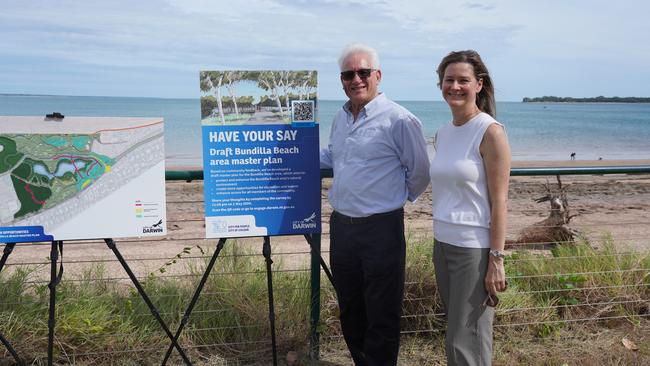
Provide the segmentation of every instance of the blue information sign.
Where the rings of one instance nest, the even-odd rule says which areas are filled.
[[[240,90],[248,90],[250,94],[239,98],[250,103],[242,103],[235,108],[227,103],[230,97],[222,96],[222,103],[214,103],[214,94],[221,95],[215,86],[229,72],[201,72],[202,91],[207,94],[202,97],[202,125],[206,238],[290,235],[317,233],[321,230],[320,194],[319,141],[318,126],[315,122],[316,114],[315,89],[311,100],[307,92],[304,100],[281,103],[278,91],[269,90],[271,96],[257,95],[250,91],[263,84],[260,80],[269,81],[269,74],[294,73],[294,77],[304,72],[238,72]],[[315,79],[315,73],[308,76]]]

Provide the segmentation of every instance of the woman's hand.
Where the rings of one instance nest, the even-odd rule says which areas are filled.
[[[486,289],[489,294],[495,295],[499,292],[504,292],[507,288],[507,283],[505,275],[504,263],[504,259],[489,255],[488,267],[487,272],[484,283]]]

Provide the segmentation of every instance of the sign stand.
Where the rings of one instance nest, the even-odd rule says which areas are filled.
[[[266,262],[267,278],[267,283],[269,303],[269,315],[271,331],[272,343],[273,365],[277,366],[277,357],[276,334],[275,323],[274,300],[273,293],[272,272],[271,265],[273,262],[271,258],[271,252],[270,237],[265,235],[263,246],[263,254],[265,258]]]
[[[162,318],[159,312],[146,293],[138,280],[119,251],[116,244],[113,239],[104,239],[107,245],[113,252],[120,263],[127,273],[132,282],[147,305],[153,315],[172,342],[172,346],[176,348],[186,364],[191,365],[191,363],[188,357],[180,346],[175,338]]]
[[[62,257],[63,249],[63,241],[51,241],[51,252],[50,256],[51,262],[50,270],[51,274],[48,286],[50,294],[49,303],[48,334],[48,366],[53,365],[53,347],[54,339],[55,321],[56,299],[56,286],[60,283],[63,272],[63,262],[60,263],[60,269],[57,271],[57,264],[59,257],[59,252]]]
[[[189,320],[192,311],[196,304],[206,282],[227,239],[222,237],[218,242],[215,251],[185,312],[176,333],[172,334],[168,326],[161,317],[160,313],[148,296],[140,283],[118,249],[114,239],[104,239],[105,243],[111,249],[154,316],[171,341],[162,365],[166,365],[172,351],[175,347],[187,365],[193,365],[178,342],[179,337]],[[59,269],[56,265],[63,253],[63,241],[52,241],[50,257],[51,261],[50,272],[50,281],[48,285],[50,292],[48,326],[48,365],[52,365],[54,355],[53,348],[54,340],[56,300],[56,288],[62,279],[63,271],[63,263],[59,262]],[[273,365],[277,366],[277,352],[274,301],[272,274],[271,244],[269,236],[264,236],[262,253],[265,259],[266,265],[269,306],[269,317],[272,340]],[[319,235],[303,235],[311,248],[312,262],[312,267],[320,265],[331,282],[332,276],[320,253],[320,241]],[[318,359],[318,335],[316,331],[319,315],[319,304],[314,304],[314,295],[312,290],[312,317],[311,321],[312,335],[310,351],[312,359]],[[9,341],[0,332],[0,339],[9,352],[20,366],[25,365]],[[0,272],[4,266],[16,243],[6,243],[0,263]],[[320,288],[320,280],[316,285]],[[315,281],[312,277],[312,287]]]
[[[212,271],[217,259],[225,244],[227,238],[220,238],[212,256],[187,308],[172,340],[177,342],[182,332],[189,321],[192,312],[199,298],[205,284],[209,276]],[[265,235],[263,245],[263,254],[266,264],[268,296],[269,298],[269,316],[272,340],[273,365],[277,366],[277,350],[275,320],[274,301],[271,264],[272,265],[270,237]],[[330,271],[320,253],[320,235],[303,235],[311,248],[312,266],[318,267],[319,263],[329,279],[333,284],[333,279]],[[316,300],[312,288],[312,315],[311,323],[312,333],[310,357],[313,359],[318,359],[318,335],[317,331],[319,315],[319,303],[313,304]],[[175,345],[173,342],[168,348],[161,365],[165,366],[167,363]],[[315,284],[312,277],[312,286],[320,287],[320,278],[318,277]]]
[[[0,340],[5,347],[16,361],[17,365],[24,366],[25,364],[11,344],[4,336],[0,331]],[[15,247],[16,243],[6,243],[3,252],[3,254],[0,260],[0,273],[4,266],[9,256]]]
[[[56,288],[62,279],[63,271],[63,264],[61,261],[57,270],[57,262],[59,262],[59,257],[63,252],[63,241],[52,241],[50,257],[51,262],[50,269],[50,281],[48,285],[50,294],[49,301],[48,332],[48,366],[53,365],[54,351],[54,335],[56,319]],[[104,239],[109,248],[111,249],[122,266],[137,289],[140,295],[147,305],[153,315],[172,342],[171,346],[176,348],[186,364],[191,365],[189,358],[177,342],[177,338],[173,335],[164,321],[161,317],[159,312],[146,293],[138,280],[118,249],[114,239]],[[19,356],[9,341],[0,332],[0,340],[15,360],[17,365],[24,366],[24,362]],[[0,263],[0,272],[14,248],[16,243],[6,243]]]
[[[217,246],[209,263],[190,302],[190,303],[184,313],[183,317],[175,334],[173,340],[177,342],[185,326],[188,322],[192,311],[208,278],[208,277],[212,270],[219,254],[223,248],[227,239],[222,237],[218,242]],[[173,342],[169,347],[161,364],[165,366],[174,348]]]
[[[318,239],[319,243],[318,244],[318,248],[316,253],[312,253],[312,255],[317,256],[319,260],[319,263],[329,280],[332,285],[333,286],[334,286],[334,282],[333,277],[327,265],[324,260],[320,254],[320,234],[318,234],[319,238]],[[304,234],[305,238],[308,243],[312,249],[313,251],[315,248],[315,238],[308,234]]]
[[[275,318],[271,263],[272,265],[270,237],[265,235],[263,245],[263,254],[266,263],[267,283],[269,303],[269,317],[271,330],[273,361],[273,365],[277,366],[277,350],[276,339]],[[218,242],[217,246],[213,255],[186,310],[179,326],[175,334],[172,339],[173,342],[177,342],[185,326],[188,322],[192,311],[213,268],[219,254],[223,248],[227,238],[221,238]],[[161,365],[165,366],[173,350],[174,343],[169,346]],[[187,360],[187,365],[192,365]]]

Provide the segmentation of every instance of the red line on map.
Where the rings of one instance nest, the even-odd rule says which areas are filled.
[[[75,170],[75,172],[79,174],[79,176],[81,176],[81,172],[80,174],[79,170],[76,165],[75,162],[74,158],[71,157],[70,159],[73,166]]]
[[[25,187],[24,187],[27,192],[31,194],[32,199],[34,203],[42,205],[46,203],[46,201],[41,201],[36,199],[35,194],[31,189],[30,189],[28,184],[25,184]]]
[[[95,165],[99,164],[96,159],[95,162],[94,162],[88,167],[87,171],[89,172],[93,169]]]
[[[91,159],[95,161],[91,164],[87,170],[87,172],[90,171],[95,164],[102,166],[101,162],[97,159],[93,157],[89,156],[83,156],[63,155],[58,155],[51,158],[54,159],[65,158],[70,159],[74,168],[76,173],[78,173],[81,177],[81,174],[78,169],[75,163],[75,159]],[[87,173],[86,176],[90,175]]]

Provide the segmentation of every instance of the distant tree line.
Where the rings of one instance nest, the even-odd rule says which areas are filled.
[[[522,102],[526,103],[535,102],[542,102],[565,103],[650,103],[650,98],[638,97],[606,97],[602,96],[585,98],[561,97],[553,96],[545,96],[541,97],[536,97],[532,98],[526,97],[523,98]]]

